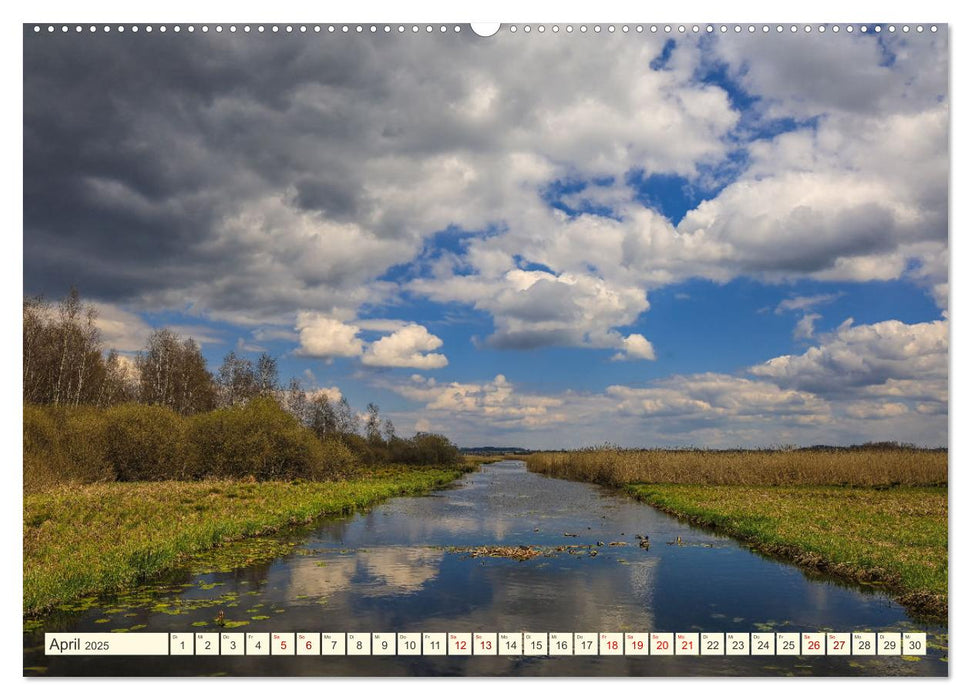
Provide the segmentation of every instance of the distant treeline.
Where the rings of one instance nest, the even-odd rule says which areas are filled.
[[[921,447],[913,444],[894,441],[881,441],[877,442],[868,442],[845,446],[818,444],[810,446],[780,445],[764,447],[746,448],[739,447],[725,448],[694,447],[690,446],[678,447],[623,447],[610,443],[605,443],[591,447],[534,450],[515,448],[494,448],[499,449],[517,450],[526,454],[536,452],[556,454],[603,451],[664,453],[743,454],[802,452],[833,452],[900,451],[905,452],[918,451],[947,453],[948,447]],[[463,452],[471,451],[466,448],[462,448]],[[477,450],[492,448],[473,448]]]
[[[390,420],[382,420],[377,405],[369,403],[363,425],[344,396],[335,401],[325,390],[306,391],[295,378],[281,387],[276,360],[264,352],[254,362],[231,351],[215,373],[210,372],[198,344],[167,329],[155,330],[134,360],[104,349],[94,307],[83,304],[74,290],[56,305],[34,296],[23,299],[24,479],[27,488],[65,481],[196,479],[210,476],[267,479],[291,478],[330,479],[357,467],[388,463],[434,465],[457,463],[462,458],[457,448],[443,435],[420,433],[409,439],[398,437]]]
[[[507,447],[483,446],[481,447],[464,447],[459,449],[463,454],[491,456],[495,455],[516,454],[528,454],[530,450],[517,447]]]

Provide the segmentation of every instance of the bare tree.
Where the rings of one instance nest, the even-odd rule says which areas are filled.
[[[338,421],[336,412],[325,392],[319,390],[310,400],[307,410],[307,425],[320,439],[338,433]]]
[[[242,404],[259,393],[259,387],[256,374],[250,361],[237,355],[233,350],[225,356],[223,363],[218,370],[219,402],[221,406],[232,406]]]
[[[308,413],[309,407],[306,393],[297,378],[291,378],[287,388],[283,391],[282,402],[283,408],[300,421],[301,423],[308,424]]]
[[[150,337],[145,351],[140,353],[136,362],[139,372],[139,400],[145,403],[165,405],[182,414],[189,414],[213,409],[215,405],[215,390],[213,378],[206,368],[205,360],[197,343],[191,339],[182,340],[169,329],[157,329]]]
[[[181,344],[176,364],[176,381],[175,410],[183,414],[188,414],[212,410],[216,405],[216,389],[214,380],[207,368],[205,359],[198,344],[192,338],[187,338]]]
[[[83,303],[77,291],[73,290],[55,306],[40,297],[24,297],[23,306],[23,400],[32,403],[63,405],[91,404],[105,406],[132,400],[168,406],[183,414],[211,410],[215,404],[214,383],[198,345],[191,339],[183,340],[167,328],[153,331],[146,346],[133,363],[113,350],[105,356],[97,323],[97,312],[93,305]]]
[[[356,434],[359,428],[359,422],[357,417],[353,412],[346,397],[342,396],[335,411],[335,431],[339,434],[345,435]]]
[[[139,392],[139,385],[137,373],[134,364],[129,360],[124,360],[115,350],[111,350],[105,360],[104,365],[104,376],[100,384],[97,400],[98,406],[108,406],[137,400]]]
[[[396,431],[395,427],[393,423],[390,419],[385,419],[383,426],[383,433],[385,441],[390,444],[392,442],[396,439]]]
[[[47,336],[47,318],[50,310],[43,298],[39,297],[23,297],[23,356],[22,361],[23,383],[23,399],[28,402],[39,403],[43,401],[44,395],[43,379],[45,360],[49,353],[45,343]]]
[[[279,386],[279,380],[277,363],[276,359],[266,353],[262,353],[257,360],[256,373],[255,379],[259,395],[264,396],[275,396]]]
[[[95,402],[104,370],[100,335],[96,323],[96,311],[93,306],[83,304],[76,290],[72,290],[54,309],[40,297],[25,298],[23,306],[23,397],[26,402],[71,405]]]
[[[365,425],[365,436],[369,443],[375,444],[381,442],[381,421],[379,413],[379,409],[377,405],[373,403],[369,403],[366,408],[367,414]]]
[[[100,333],[95,323],[96,317],[96,309],[91,305],[82,308],[81,313],[83,321],[77,325],[77,340],[78,344],[77,355],[74,362],[74,386],[73,405],[78,405],[92,400],[103,378],[104,372]],[[76,296],[76,290],[72,290]]]
[[[179,349],[179,340],[173,332],[167,329],[157,329],[150,335],[145,350],[139,354],[136,361],[140,377],[140,385],[139,398],[141,402],[150,404],[169,405],[173,404],[173,369]]]

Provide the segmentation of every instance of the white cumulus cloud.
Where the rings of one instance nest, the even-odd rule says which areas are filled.
[[[381,367],[405,367],[421,369],[434,369],[444,367],[449,363],[445,355],[433,352],[442,346],[443,342],[440,338],[432,334],[423,326],[416,324],[409,324],[372,343],[362,358],[362,364]]]
[[[297,329],[299,333],[300,345],[296,354],[312,357],[326,358],[337,357],[357,357],[363,353],[363,342],[358,336],[361,327],[313,312],[299,312],[297,320]]]
[[[799,355],[783,355],[749,368],[749,373],[784,387],[813,392],[823,396],[840,396],[859,391],[890,396],[941,396],[941,384],[946,386],[948,366],[948,322],[944,320],[911,324],[890,320],[872,324],[852,325],[852,319],[848,319],[835,332],[822,336],[819,343]]]
[[[297,315],[297,327],[300,345],[296,351],[297,355],[320,358],[349,357],[359,357],[364,365],[379,367],[406,367],[420,369],[434,369],[447,366],[448,360],[444,354],[432,352],[443,346],[443,341],[421,325],[389,319],[368,319],[353,321],[346,321],[319,313],[303,311]],[[358,335],[363,331],[391,331],[391,333],[368,343]]]
[[[654,348],[651,342],[646,339],[643,335],[635,333],[623,338],[622,345],[622,351],[615,354],[612,359],[617,360],[635,359],[654,360],[656,359]]]

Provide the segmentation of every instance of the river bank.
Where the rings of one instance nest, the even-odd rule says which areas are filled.
[[[947,491],[946,487],[901,487],[885,489],[841,487],[760,487],[635,484],[626,486],[627,493],[663,511],[702,526],[712,527],[742,540],[760,552],[785,559],[802,567],[858,583],[883,588],[914,615],[946,620],[948,582]]]
[[[945,621],[948,595],[947,451],[883,444],[853,447],[780,450],[630,450],[607,448],[533,454],[526,457],[529,470],[555,477],[597,483],[623,489],[640,500],[694,524],[712,527],[739,539],[760,552],[855,583],[883,588],[913,614]]]
[[[288,526],[307,523],[323,516],[345,514],[388,498],[425,492],[445,485],[476,467],[465,465],[447,468],[384,467],[374,473],[340,481],[312,482],[252,482],[235,480],[177,481],[65,485],[25,496],[23,511],[24,585],[23,614],[38,614],[82,596],[122,589],[179,566],[186,559],[227,542],[270,533]]]

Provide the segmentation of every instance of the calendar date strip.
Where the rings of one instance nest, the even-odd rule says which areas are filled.
[[[551,656],[925,656],[927,646],[926,633],[920,632],[606,632],[498,632],[444,633],[400,632],[179,632],[175,633],[45,633],[45,654],[51,656],[105,656],[116,655],[151,656]]]

